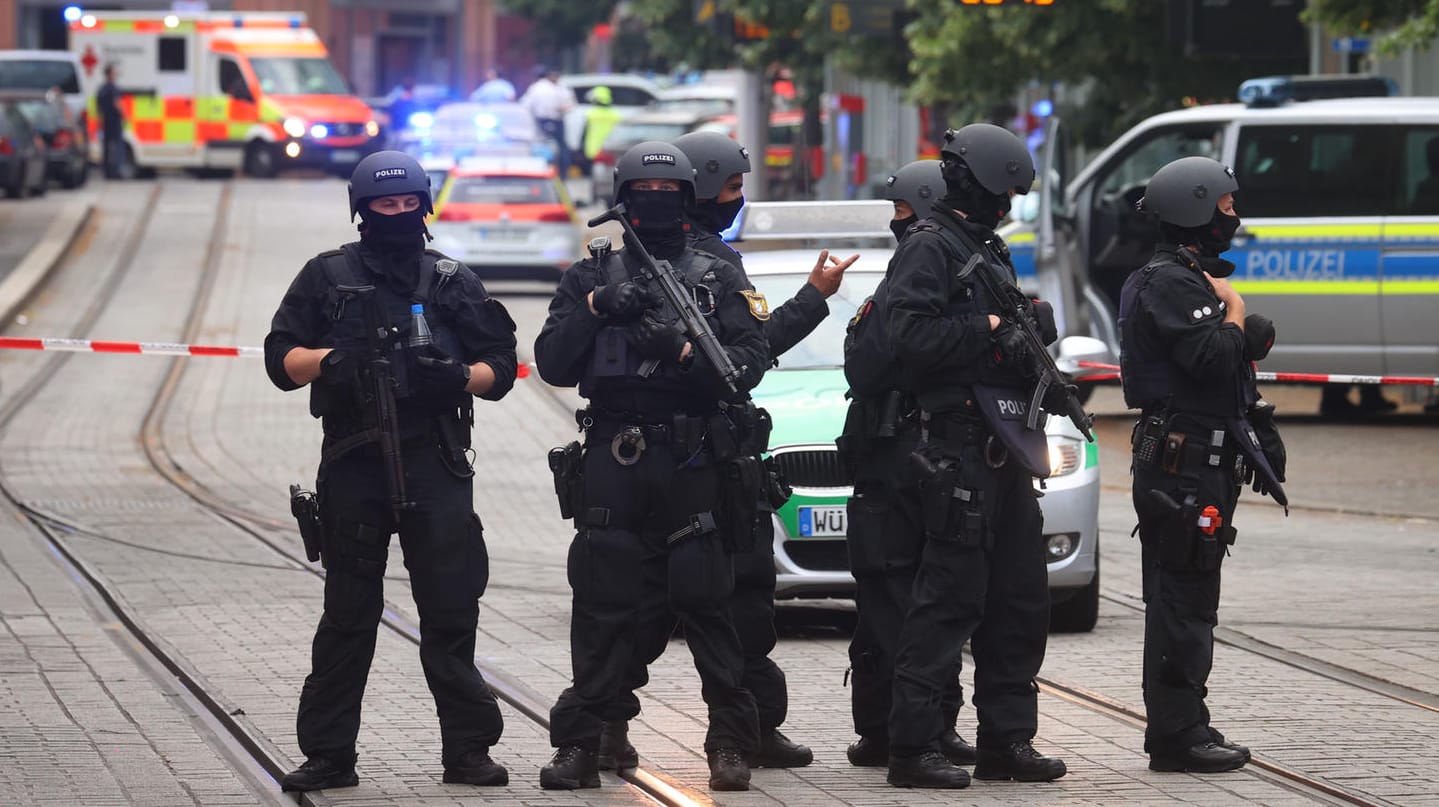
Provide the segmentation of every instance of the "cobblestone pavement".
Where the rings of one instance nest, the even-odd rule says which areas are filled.
[[[144,549],[75,535],[71,543],[226,701],[243,709],[253,731],[294,758],[293,716],[311,631],[320,609],[320,583],[295,565],[208,515],[149,470],[134,435],[167,363],[154,358],[76,356],[5,434],[0,449],[6,478],[24,500]],[[1437,694],[1434,644],[1436,528],[1431,521],[1295,510],[1287,520],[1269,503],[1242,509],[1240,543],[1226,570],[1222,624],[1273,644]],[[1068,760],[1070,775],[1046,785],[982,783],[959,795],[896,790],[883,784],[883,771],[853,769],[842,756],[849,740],[846,636],[812,625],[788,632],[775,654],[789,676],[792,707],[786,733],[816,748],[816,764],[796,771],[756,771],[754,791],[714,799],[722,804],[1159,803],[1310,803],[1313,798],[1256,770],[1211,777],[1151,774],[1145,767],[1140,730],[1056,697],[1042,696],[1038,747]],[[543,453],[575,432],[563,399],[530,378],[499,404],[477,409],[477,499],[492,557],[492,584],[482,603],[479,657],[548,705],[569,680],[567,589],[563,563],[571,534],[556,512]],[[1439,738],[1439,716],[1232,647],[1220,646],[1210,695],[1217,725],[1265,757],[1383,801],[1406,804],[1439,803],[1431,752]],[[319,436],[302,393],[282,395],[270,386],[256,361],[192,359],[165,424],[165,446],[183,468],[228,501],[283,520],[286,483],[313,478]],[[556,795],[539,790],[536,771],[550,752],[543,732],[510,710],[497,758],[511,766],[512,785],[487,792],[438,785],[438,736],[413,646],[382,632],[361,732],[362,787],[328,794],[340,803],[439,803],[471,798],[518,804],[629,803],[635,796],[609,779],[601,791]],[[258,345],[283,290],[306,257],[348,238],[341,182],[236,183],[222,269],[199,342]],[[1101,511],[1106,596],[1095,633],[1052,637],[1044,675],[1137,705],[1142,615],[1128,606],[1137,590],[1137,549],[1127,536],[1133,520],[1119,475],[1109,473],[1121,439],[1105,433],[1106,486]],[[97,328],[96,338],[172,340],[179,334],[219,184],[168,182],[160,204],[169,217]],[[703,704],[682,640],[654,668],[633,737],[648,765],[703,793]],[[214,802],[185,792],[194,771],[215,763],[215,752],[177,729],[184,721],[160,708],[155,718],[134,719],[122,733],[137,751],[173,742],[200,758],[149,777],[178,798],[134,799],[118,784],[98,785],[91,801]],[[95,697],[96,685],[81,679],[71,688],[0,688],[0,727]],[[64,640],[95,669],[122,662],[111,650],[91,650],[105,631],[77,616],[62,623]],[[70,312],[55,303],[83,293],[97,267],[76,267],[61,277],[42,326],[63,330]],[[75,795],[74,780],[0,769],[0,783],[57,800]],[[521,327],[521,352],[527,354],[547,300],[517,296],[506,300]],[[387,594],[395,610],[415,618],[397,549]],[[29,760],[54,760],[62,749],[25,736],[3,747]],[[10,393],[41,359],[4,356],[0,372]],[[255,795],[235,777],[203,775],[204,784],[242,801]],[[28,532],[0,531],[6,564],[24,547],[39,555]],[[28,612],[60,607],[11,602],[9,588],[0,588],[5,625]],[[9,626],[30,654],[43,640]],[[286,530],[273,536],[299,555],[298,540]],[[137,682],[129,697],[164,700]],[[103,725],[72,720],[77,738]],[[115,764],[92,749],[87,766]],[[972,710],[964,711],[961,729],[973,736]],[[107,214],[119,200],[101,199]]]

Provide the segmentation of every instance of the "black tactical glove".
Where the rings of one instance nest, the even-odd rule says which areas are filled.
[[[1046,345],[1052,345],[1058,338],[1057,326],[1052,305],[1048,302],[1037,300],[1032,300],[1027,310],[1031,317],[1031,321],[1042,343]]]
[[[1007,366],[1022,368],[1028,355],[1027,343],[1019,328],[1007,321],[1001,320],[999,327],[992,331],[991,338],[996,347],[999,354],[1000,363]]]
[[[409,379],[412,392],[425,396],[450,395],[463,392],[470,379],[470,369],[467,365],[453,358],[437,345],[431,344],[416,348],[409,348],[413,361],[410,368]]]
[[[608,319],[620,322],[631,322],[639,318],[652,303],[652,299],[650,295],[634,283],[626,282],[598,286],[594,291],[593,303],[596,311]]]
[[[635,348],[642,356],[672,363],[678,363],[684,346],[687,341],[686,333],[675,324],[661,322],[652,314],[646,313],[631,330],[631,339]]]
[[[1244,323],[1245,347],[1245,357],[1252,361],[1260,361],[1267,357],[1274,343],[1276,334],[1275,327],[1271,319],[1258,314],[1247,314]]]
[[[1287,451],[1274,419],[1275,408],[1273,404],[1261,398],[1249,411],[1249,420],[1262,449],[1275,475],[1276,480],[1282,483],[1286,481]]]
[[[327,353],[320,361],[320,376],[316,381],[338,392],[359,394],[361,385],[359,357],[344,349],[336,348]]]

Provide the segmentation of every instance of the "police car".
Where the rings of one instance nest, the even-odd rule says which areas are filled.
[[[1233,167],[1240,185],[1235,208],[1243,223],[1224,257],[1238,266],[1230,280],[1249,308],[1273,318],[1279,336],[1264,369],[1280,372],[1439,376],[1439,318],[1432,316],[1439,287],[1439,98],[1333,96],[1386,95],[1393,87],[1377,77],[1273,78],[1246,82],[1240,89],[1241,103],[1202,106],[1153,116],[1125,133],[1070,180],[1059,159],[1064,153],[1058,121],[1051,121],[1045,168],[1038,173],[1045,181],[1018,221],[1003,230],[1018,270],[1055,303],[1062,334],[1087,334],[1103,340],[1118,355],[1116,316],[1120,288],[1126,276],[1151,257],[1156,233],[1135,208],[1152,173],[1172,160],[1199,154]]]
[[[834,439],[842,430],[848,403],[842,366],[844,330],[860,304],[875,290],[893,253],[894,239],[887,226],[892,213],[891,202],[784,202],[747,204],[733,232],[751,281],[775,309],[803,286],[820,247],[846,255],[857,251],[861,258],[847,271],[840,291],[829,299],[830,314],[811,335],[783,355],[753,392],[754,400],[770,412],[775,422],[769,450],[794,489],[794,496],[774,515],[777,597],[853,597],[854,581],[848,570],[845,505],[852,491],[841,469]],[[1051,623],[1054,630],[1089,631],[1097,619],[1100,563],[1098,536],[1099,465],[1097,444],[1087,442],[1066,418],[1049,416],[1046,426],[1052,470],[1041,503],[1053,609]]]
[[[498,277],[534,277],[551,280],[580,256],[580,233],[574,206],[551,165],[542,159],[527,157],[473,158],[460,161],[449,169],[436,197],[435,214],[428,226],[434,238],[433,247],[469,266],[486,280]],[[433,178],[434,167],[422,163]]]

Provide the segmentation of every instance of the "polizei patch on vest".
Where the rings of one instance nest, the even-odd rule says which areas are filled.
[[[379,181],[391,179],[404,179],[407,175],[406,169],[402,167],[393,167],[374,171],[373,178],[375,181]]]
[[[663,153],[654,153],[650,154],[645,154],[641,156],[641,165],[663,164],[670,165],[676,165],[676,159],[674,155]]]

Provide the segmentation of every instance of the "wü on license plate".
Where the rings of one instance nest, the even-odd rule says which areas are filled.
[[[844,537],[846,533],[847,510],[845,505],[833,505],[831,506],[802,506],[797,508],[799,533],[801,537]]]

